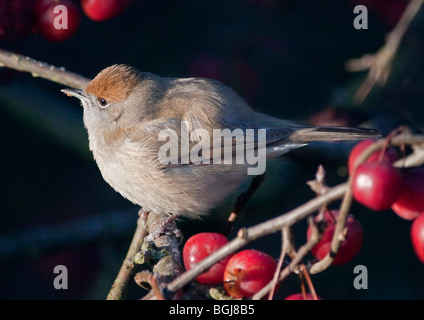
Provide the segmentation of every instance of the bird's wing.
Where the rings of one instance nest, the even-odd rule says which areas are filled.
[[[165,169],[185,165],[205,165],[215,163],[244,163],[244,158],[248,152],[257,152],[257,148],[266,148],[266,152],[273,156],[277,156],[283,154],[296,147],[302,146],[299,144],[285,144],[283,141],[293,132],[289,129],[281,128],[266,128],[260,129],[252,128],[245,124],[241,124],[230,128],[225,128],[207,129],[194,118],[187,117],[185,122],[178,119],[157,119],[144,124],[138,128],[136,134],[132,134],[130,139],[135,143],[143,142],[145,148],[147,147],[158,154],[158,159]]]

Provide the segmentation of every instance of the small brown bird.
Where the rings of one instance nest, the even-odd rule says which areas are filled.
[[[276,157],[312,141],[356,140],[380,137],[379,132],[371,129],[336,127],[310,126],[279,119],[253,111],[241,97],[228,87],[215,80],[199,78],[164,78],[124,65],[113,65],[101,71],[83,90],[63,89],[64,94],[80,98],[84,111],[83,120],[89,136],[89,146],[105,181],[124,197],[145,209],[164,216],[175,214],[195,218],[207,213],[209,209],[216,207],[238,188],[248,175],[248,169],[252,170],[250,174],[261,174],[264,169],[265,158]],[[225,160],[226,155],[230,155],[230,162]]]

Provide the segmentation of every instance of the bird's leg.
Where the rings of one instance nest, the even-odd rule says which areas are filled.
[[[251,182],[246,192],[240,194],[235,203],[232,211],[228,218],[227,222],[224,228],[223,233],[224,235],[228,235],[232,228],[235,222],[239,217],[249,201],[253,195],[263,182],[266,177],[266,172],[262,174],[254,177]]]
[[[146,237],[145,240],[146,241],[152,242],[159,237],[160,237],[160,235],[165,233],[167,227],[181,215],[179,214],[173,214],[161,221],[161,223]]]

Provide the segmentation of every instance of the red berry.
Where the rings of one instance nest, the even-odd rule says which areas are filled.
[[[98,22],[107,20],[119,15],[124,11],[129,4],[131,0],[81,0],[81,5],[83,10],[88,17],[93,20]]]
[[[413,248],[417,256],[422,263],[424,263],[424,214],[422,214],[414,220],[411,227],[411,239]]]
[[[360,223],[353,215],[349,214],[346,221],[347,232],[344,239],[341,243],[338,252],[335,257],[332,264],[337,265],[345,264],[354,258],[359,252],[363,243],[363,230]],[[332,239],[339,214],[338,209],[324,212],[324,222],[327,224],[320,242],[312,248],[311,252],[317,259],[322,260],[330,252]],[[313,231],[312,226],[309,226],[307,230],[307,238],[309,241]]]
[[[369,156],[366,162],[373,162],[380,161],[381,156],[381,162],[386,162],[391,164],[400,158],[394,148],[388,148],[384,150],[380,150],[375,152]],[[374,140],[365,140],[355,145],[355,146],[351,151],[349,156],[348,163],[348,170],[349,174],[352,174],[354,167],[355,163],[360,155],[371,145],[377,141]]]
[[[223,235],[218,233],[199,233],[189,238],[185,244],[183,250],[183,259],[185,267],[188,270],[214,252],[230,241]],[[201,283],[207,283],[211,284],[216,283],[221,283],[226,265],[231,256],[228,256],[212,266],[205,272],[199,275],[196,280]]]
[[[249,250],[244,250],[236,254],[228,261],[223,278],[224,280],[224,288],[229,295],[235,298],[247,298],[252,296],[272,280],[277,264],[275,260],[269,255],[258,250],[248,249]]]
[[[305,294],[305,298],[304,295],[301,293],[297,293],[290,295],[283,300],[315,300],[312,294],[308,293]],[[317,300],[323,300],[318,296],[317,296]]]
[[[397,215],[407,220],[411,220],[417,217],[420,213],[424,212],[424,169],[419,167],[411,168],[406,170],[403,175],[403,188],[400,194],[397,199],[393,204],[391,208]]]
[[[357,167],[352,182],[352,189],[355,200],[367,207],[373,210],[379,211],[389,209],[402,192],[403,180],[400,170],[385,162],[372,162],[368,163],[364,163]]]
[[[38,23],[38,27],[40,32],[45,39],[56,42],[65,40],[73,36],[76,32],[79,26],[80,20],[80,11],[74,2],[70,0],[63,0],[58,4],[53,0],[49,5],[45,2],[39,4]],[[63,5],[67,10],[61,10]]]

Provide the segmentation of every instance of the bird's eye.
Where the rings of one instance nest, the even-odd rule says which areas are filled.
[[[108,101],[106,99],[100,98],[99,97],[98,101],[100,105],[100,106],[105,107],[108,103]]]

